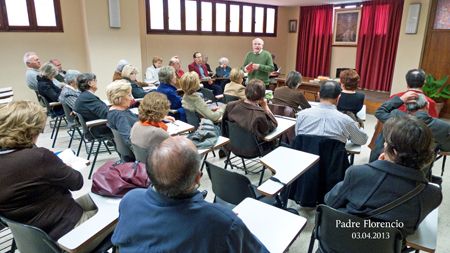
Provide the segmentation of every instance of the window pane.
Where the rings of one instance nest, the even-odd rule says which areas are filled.
[[[252,7],[250,6],[243,6],[243,20],[242,18],[243,26],[243,32],[249,33],[253,31],[251,30],[252,26]]]
[[[163,8],[163,0],[147,0],[149,1],[150,21],[150,29],[164,29],[164,25]]]
[[[37,23],[38,26],[56,26],[56,18],[55,14],[54,1],[52,0],[36,0],[34,1],[36,13]]]
[[[185,12],[186,18],[186,30],[189,31],[197,31],[197,5],[196,1],[194,1],[186,0],[185,4],[185,8],[186,14]]]
[[[256,7],[255,10],[255,33],[261,33],[263,32],[263,28],[264,12],[264,8],[260,7]]]
[[[202,12],[201,17],[202,22],[201,25],[201,30],[204,31],[212,31],[212,3],[208,2],[202,2],[201,5],[202,6],[201,8]]]
[[[26,2],[26,0],[5,0],[6,7],[8,19],[8,22],[10,26],[29,26],[28,12]]]
[[[216,31],[221,32],[225,32],[226,30],[226,5],[221,3],[216,3]]]
[[[239,32],[239,5],[230,5],[230,32]]]
[[[267,8],[266,27],[266,33],[275,33],[275,9],[273,8]]]
[[[180,0],[169,0],[168,3],[168,13],[169,17],[168,18],[169,30],[181,30],[181,11]]]

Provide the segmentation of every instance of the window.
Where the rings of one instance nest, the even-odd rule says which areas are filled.
[[[60,3],[59,0],[0,0],[0,31],[6,32],[11,31],[38,32],[63,32]]]
[[[218,0],[146,0],[147,26],[147,33],[164,34],[168,33],[191,34],[209,34],[216,35],[231,34],[252,36],[256,35],[271,36],[276,36],[277,7],[273,6]]]

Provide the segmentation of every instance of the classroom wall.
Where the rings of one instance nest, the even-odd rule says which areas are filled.
[[[42,64],[52,58],[57,58],[61,60],[62,64],[65,69],[72,68],[84,71],[88,70],[86,58],[86,49],[84,41],[83,26],[80,22],[82,14],[81,1],[61,0],[62,17],[63,19],[64,33],[21,32],[0,32],[0,54],[2,58],[0,65],[1,72],[0,79],[0,87],[13,86],[15,100],[19,100],[24,99],[37,101],[35,93],[29,89],[25,82],[25,75],[26,67],[23,62],[23,56],[26,51],[35,51],[39,56]]]
[[[421,58],[426,36],[426,28],[431,6],[431,1],[425,0],[405,0],[404,3],[399,42],[394,70],[393,81],[391,90],[391,94],[397,93],[406,89],[405,73],[412,68],[418,68],[420,65]],[[409,5],[412,3],[421,3],[420,15],[417,34],[405,34],[408,11]]]

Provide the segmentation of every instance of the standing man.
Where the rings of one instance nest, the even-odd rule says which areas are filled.
[[[37,92],[38,90],[37,81],[37,77],[39,74],[39,69],[41,65],[39,58],[35,52],[26,52],[23,57],[24,64],[27,66],[26,75],[26,83],[29,88]]]
[[[252,42],[252,46],[253,52],[248,52],[244,60],[243,67],[245,72],[248,73],[248,80],[255,79],[259,79],[263,81],[267,87],[269,83],[269,75],[274,69],[271,53],[263,49],[264,41],[259,38],[255,38]]]

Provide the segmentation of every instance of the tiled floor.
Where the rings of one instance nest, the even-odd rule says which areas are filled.
[[[444,175],[443,182],[444,199],[439,209],[439,231],[437,252],[450,252],[450,241],[445,240],[446,235],[450,233],[450,221],[449,212],[450,200],[446,199],[446,194],[450,191],[450,187],[447,181],[449,180],[449,171]],[[314,225],[314,220],[315,210],[308,208],[302,208],[290,200],[289,206],[298,210],[301,216],[306,217],[308,221],[305,228],[291,246],[288,252],[307,252],[311,233]],[[68,147],[69,137],[65,129],[62,129],[56,143],[56,147],[52,151],[60,151]],[[211,202],[214,197],[211,187],[211,182],[205,172],[201,182],[200,190],[206,189],[209,193],[206,199]],[[83,187],[80,191],[74,192],[75,197],[80,196],[90,191],[92,181],[87,179],[90,167],[82,171],[85,179],[85,183]],[[44,147],[51,147],[50,134],[51,129],[47,126],[43,134],[40,135],[37,145]],[[106,160],[117,160],[119,156],[115,152],[111,155],[105,152],[100,154],[95,167],[97,168],[103,164]],[[369,152],[368,146],[363,146],[361,154],[355,157],[355,164],[362,164],[368,162]],[[369,136],[372,136],[376,120],[372,115],[367,115],[367,120],[365,124],[365,128]],[[223,159],[215,158],[210,157],[209,160],[223,167]],[[437,161],[434,168],[435,174],[440,174],[441,161]],[[259,179],[258,175],[249,175],[251,180],[255,185]],[[83,148],[80,156],[85,158],[87,157],[85,149]],[[72,148],[77,147],[79,141],[75,140]],[[265,178],[270,177],[270,173],[266,170]],[[450,170],[450,161],[447,162],[447,171]]]

